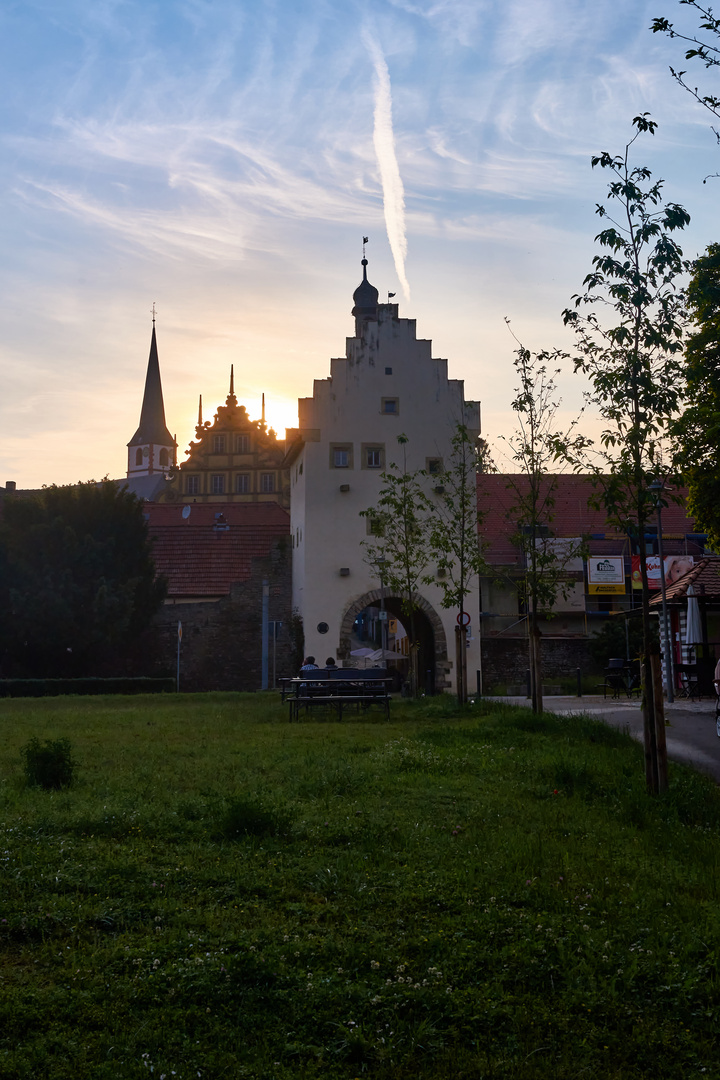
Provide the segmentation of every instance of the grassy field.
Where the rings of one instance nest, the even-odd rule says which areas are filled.
[[[393,704],[392,721],[288,723],[275,695],[221,695],[1,701],[0,1078],[120,1078],[421,1078],[717,1078],[720,998],[718,974],[720,794],[710,781],[673,764],[669,796],[651,801],[644,792],[641,750],[626,736],[584,718],[547,716],[537,724],[526,710],[480,703],[459,716],[449,700]],[[70,738],[80,767],[72,788],[54,793],[26,786],[20,749],[32,738]]]

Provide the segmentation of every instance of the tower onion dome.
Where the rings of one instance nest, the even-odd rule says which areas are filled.
[[[363,280],[353,294],[354,306],[351,313],[357,320],[377,320],[378,314],[378,290],[368,282],[366,268],[369,260],[362,258]]]

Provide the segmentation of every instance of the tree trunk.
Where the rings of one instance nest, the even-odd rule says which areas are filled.
[[[456,686],[458,703],[461,707],[467,702],[467,649],[466,645],[467,629],[461,625],[456,625],[455,630],[456,654]]]
[[[641,661],[643,697],[642,702],[646,782],[648,793],[657,794],[659,790],[657,732],[655,696],[655,686],[653,674],[650,647],[650,637],[649,592],[647,570],[645,532],[645,523],[643,515],[639,513],[638,527],[639,531],[638,544],[640,555],[642,591],[643,656]]]
[[[532,711],[539,715],[543,712],[542,677],[541,651],[540,636],[537,624],[537,613],[533,610],[529,615],[529,653],[531,680],[531,703]]]

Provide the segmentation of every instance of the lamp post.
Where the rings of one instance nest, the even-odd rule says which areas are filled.
[[[662,502],[662,492],[665,486],[663,480],[655,480],[648,488],[655,494],[656,500],[658,547],[658,553],[660,565],[660,577],[662,601],[663,632],[665,643],[665,676],[667,700],[670,705],[674,702],[674,677],[673,644],[670,636],[666,595],[666,588],[664,566],[664,556],[662,538],[662,520],[661,516]]]

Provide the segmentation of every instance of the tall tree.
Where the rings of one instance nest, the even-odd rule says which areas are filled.
[[[380,477],[382,484],[376,505],[359,513],[370,522],[373,539],[361,542],[365,552],[365,560],[374,570],[382,584],[401,598],[403,614],[408,617],[411,691],[415,696],[419,691],[416,620],[418,589],[430,559],[427,500],[423,485],[426,474],[425,470],[409,471],[407,461],[407,437],[403,434],[397,437],[402,453],[402,465],[392,462]]]
[[[569,357],[559,350],[534,354],[519,344],[514,364],[519,383],[512,406],[517,416],[517,427],[514,433],[503,439],[516,472],[509,474],[507,486],[513,498],[508,514],[516,525],[513,541],[523,555],[524,574],[517,584],[527,617],[532,710],[537,713],[543,712],[540,620],[551,616],[559,596],[568,596],[574,585],[568,574],[568,563],[584,553],[582,538],[566,538],[561,545],[552,535],[555,497],[559,482],[558,444],[565,456],[577,457],[587,443],[584,437],[575,432],[577,420],[563,433],[556,430],[559,405],[556,378],[562,369],[556,365]]]
[[[458,424],[452,437],[450,456],[439,471],[430,476],[431,492],[427,498],[426,511],[429,528],[429,552],[440,574],[423,576],[424,583],[438,585],[442,592],[441,605],[447,609],[457,609],[456,654],[456,682],[458,702],[461,706],[467,701],[467,629],[464,618],[465,600],[485,566],[481,551],[478,530],[480,522],[477,492],[477,472],[488,470],[489,464],[486,444],[480,440],[474,440],[464,424]]]
[[[712,8],[695,0],[678,0],[681,5],[693,9],[700,19],[698,33],[684,33],[666,18],[662,17],[655,18],[651,25],[653,33],[663,32],[672,39],[684,41],[689,47],[685,52],[685,59],[699,62],[707,69],[720,67],[720,19],[714,13]],[[715,93],[704,93],[686,81],[687,71],[670,68],[671,76],[701,105],[718,121],[718,127],[711,127],[720,146],[720,96]]]
[[[574,307],[564,311],[564,322],[575,330],[578,350],[574,366],[591,378],[591,399],[606,424],[601,436],[601,461],[595,468],[608,518],[624,529],[636,534],[641,564],[646,772],[649,791],[656,792],[666,784],[658,741],[655,689],[652,676],[650,616],[646,558],[646,526],[654,512],[656,495],[650,484],[665,472],[666,438],[681,407],[683,380],[682,353],[686,316],[682,279],[689,266],[671,234],[684,228],[691,219],[679,204],[663,202],[662,181],[652,181],[650,170],[630,164],[630,150],[641,133],[653,134],[657,125],[644,114],[633,119],[636,131],[619,157],[605,151],[592,159],[592,165],[608,170],[612,177],[608,190],[608,206],[598,205],[597,214],[610,223],[595,237],[602,250],[593,259],[593,268],[583,281],[584,291],[573,297]]]
[[[685,349],[687,392],[688,404],[675,429],[679,450],[677,457],[689,490],[688,508],[698,523],[708,534],[710,544],[715,551],[720,551],[720,244],[711,244],[703,255],[693,263],[693,274],[687,292],[688,304],[695,329],[689,334]]]
[[[5,671],[37,676],[92,675],[141,634],[165,596],[165,582],[156,579],[142,503],[110,481],[90,482],[75,486],[47,488],[35,498],[5,497],[0,531],[0,655]]]

